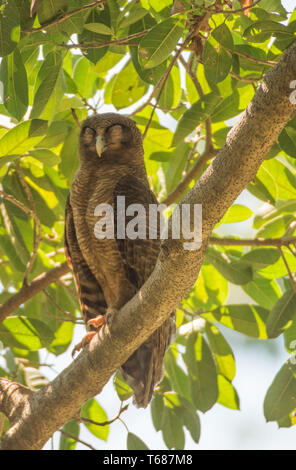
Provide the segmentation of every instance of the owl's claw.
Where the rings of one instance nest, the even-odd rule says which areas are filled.
[[[92,319],[87,322],[87,326],[95,326],[93,327],[98,328],[102,326],[105,322],[105,316],[103,315],[97,315],[96,317]]]
[[[88,344],[89,344],[92,339],[97,332],[95,331],[90,331],[92,332],[88,332],[84,337],[81,342],[76,345],[73,350],[71,354],[72,354],[72,357],[74,357],[75,353],[80,351],[82,349]]]
[[[72,357],[74,357],[75,353],[80,351],[82,349],[87,345],[88,345],[97,332],[98,331],[89,331],[84,337],[80,343],[75,346],[72,352]],[[96,328],[100,328],[105,322],[105,316],[103,315],[98,315],[98,316],[92,319],[87,322],[87,326],[92,326]]]

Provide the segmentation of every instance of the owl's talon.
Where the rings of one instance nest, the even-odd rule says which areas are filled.
[[[73,358],[74,358],[75,353],[80,351],[82,349],[87,345],[88,345],[97,332],[95,331],[90,331],[92,332],[88,332],[84,337],[81,342],[76,345],[71,353]]]
[[[95,326],[93,327],[98,328],[102,326],[105,322],[105,316],[103,315],[97,315],[96,317],[92,319],[87,322],[87,326]]]

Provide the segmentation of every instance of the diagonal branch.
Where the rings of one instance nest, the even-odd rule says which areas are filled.
[[[78,410],[85,401],[99,393],[115,371],[169,316],[171,312],[189,292],[197,277],[202,264],[209,237],[215,225],[243,190],[254,177],[268,152],[284,127],[296,113],[296,107],[290,100],[290,82],[296,77],[296,42],[283,56],[279,63],[267,74],[263,83],[237,124],[228,134],[225,145],[192,189],[182,200],[182,204],[202,204],[203,213],[202,228],[202,244],[199,250],[185,250],[183,246],[184,240],[169,239],[164,241],[154,271],[140,290],[121,310],[119,315],[114,316],[110,328],[106,324],[91,341],[88,350],[84,350],[70,365],[49,384],[35,392],[23,392],[20,401],[14,389],[9,393],[6,379],[0,379],[0,409],[11,419],[11,427],[2,440],[1,449],[41,449],[51,435],[76,414]]]

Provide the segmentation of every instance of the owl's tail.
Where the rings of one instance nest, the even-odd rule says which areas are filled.
[[[175,332],[175,328],[174,313],[160,328],[156,330],[146,342],[141,345],[139,349],[135,351],[121,368],[122,375],[128,384],[134,391],[134,402],[139,407],[146,408],[150,402],[155,388],[162,378],[163,374],[163,362],[165,353]]]

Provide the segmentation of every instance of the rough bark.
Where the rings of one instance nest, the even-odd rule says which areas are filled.
[[[106,325],[91,342],[88,350],[83,351],[78,358],[48,385],[34,393],[22,386],[0,379],[0,411],[4,412],[11,421],[12,426],[6,434],[2,443],[2,449],[40,449],[57,429],[74,416],[85,401],[100,392],[118,366],[124,362],[135,349],[169,316],[172,311],[186,295],[197,278],[212,229],[241,192],[254,177],[265,156],[286,124],[296,114],[296,107],[288,100],[291,92],[290,83],[296,76],[296,43],[283,56],[280,62],[266,76],[262,85],[236,125],[228,135],[225,145],[194,187],[183,199],[180,203],[202,204],[203,212],[203,221],[202,226],[203,238],[202,247],[197,251],[187,251],[183,249],[183,240],[167,240],[163,243],[161,253],[154,271],[142,288],[122,309],[119,315],[115,316],[109,331]]]

